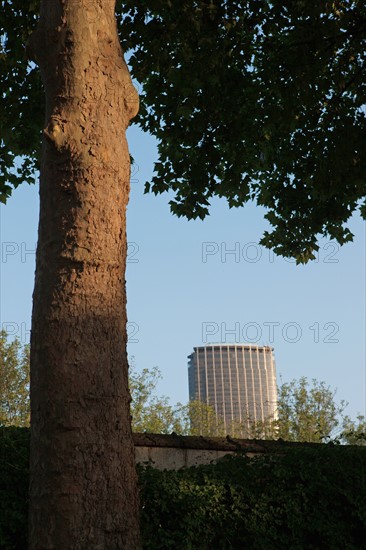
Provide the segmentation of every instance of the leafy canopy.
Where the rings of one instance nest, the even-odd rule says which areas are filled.
[[[180,435],[226,436],[223,420],[216,415],[213,407],[198,401],[191,401],[186,405],[181,403],[171,404],[168,397],[157,395],[156,391],[158,383],[162,376],[158,366],[151,369],[144,368],[140,371],[136,369],[134,358],[130,358],[129,385],[131,396],[131,423],[133,432],[140,432],[168,434],[174,432]]]
[[[128,53],[133,76],[142,86],[142,107],[136,123],[157,138],[159,155],[152,180],[145,187],[156,194],[169,191],[174,195],[170,203],[172,213],[189,218],[206,217],[212,197],[225,197],[230,207],[241,206],[252,199],[265,208],[272,230],[265,232],[261,243],[282,255],[296,257],[299,262],[305,262],[314,257],[320,234],[344,244],[353,237],[346,223],[357,209],[366,218],[365,193],[366,156],[363,149],[366,137],[365,108],[366,5],[363,0],[280,0],[204,0],[158,0],[117,2],[117,17],[123,47]],[[20,182],[31,181],[39,153],[43,99],[37,71],[27,62],[23,46],[36,22],[37,0],[3,1],[0,19],[0,114],[0,191],[3,202]],[[14,159],[23,154],[17,167]]]
[[[335,437],[343,417],[343,413],[348,403],[342,400],[337,404],[336,397],[336,391],[332,390],[324,381],[318,381],[314,379],[310,383],[305,376],[290,382],[281,384],[278,389],[278,398],[277,419],[271,420],[264,426],[267,437],[272,438],[280,438],[286,441],[319,442]],[[257,429],[261,427],[258,424]]]
[[[0,426],[12,426],[25,427],[29,426],[30,420],[29,377],[29,360],[30,348],[28,344],[22,347],[18,338],[9,343],[6,332],[3,329],[0,333]]]
[[[180,415],[180,404],[177,406],[172,406],[166,396],[156,396],[156,387],[162,375],[157,367],[151,369],[145,368],[141,371],[136,370],[133,360],[130,361],[129,378],[129,385],[131,396],[131,417],[132,431],[137,432],[160,433],[169,433],[173,432],[180,433],[183,431],[182,422]]]
[[[324,381],[308,380],[305,376],[279,385],[278,390],[278,400],[275,418],[270,417],[264,421],[254,421],[249,417],[243,424],[234,419],[226,432],[224,419],[215,413],[214,407],[200,401],[190,401],[186,406],[179,403],[172,405],[167,397],[156,395],[158,381],[163,377],[158,367],[137,371],[132,358],[130,365],[129,381],[132,400],[131,405],[132,427],[135,432],[162,433],[176,432],[181,435],[189,435],[213,437],[225,437],[229,433],[231,437],[255,439],[281,439],[285,441],[310,442],[318,443],[328,441],[358,445],[366,445],[366,420],[364,416],[358,416],[356,421],[343,414],[348,404],[343,400],[337,402],[336,391],[331,389]]]
[[[254,421],[250,418],[242,424],[234,418],[226,432],[224,419],[216,413],[214,407],[199,401],[191,401],[187,404],[171,404],[169,397],[157,395],[157,386],[162,377],[159,367],[136,369],[134,357],[130,358],[129,385],[131,396],[131,423],[133,432],[140,432],[168,434],[174,432],[180,435],[215,437],[226,437],[227,433],[232,437],[255,439],[282,439],[286,441],[319,442],[328,440],[356,445],[366,445],[366,418],[360,414],[356,421],[343,414],[347,404],[343,401],[337,402],[335,398],[336,392],[324,383],[313,379],[311,383],[304,377],[280,385],[278,389],[278,404],[275,418],[271,417],[264,421]],[[30,419],[29,384],[30,365],[29,360],[29,345],[22,346],[17,339],[10,341],[5,331],[0,331],[0,426],[11,426],[28,427]]]

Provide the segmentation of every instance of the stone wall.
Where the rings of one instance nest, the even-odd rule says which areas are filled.
[[[229,454],[239,453],[244,453],[248,456],[253,456],[264,453],[273,452],[277,452],[282,446],[299,445],[298,443],[289,443],[281,441],[265,441],[249,440],[226,438],[213,438],[189,436],[179,436],[175,434],[170,435],[139,433],[134,433],[136,463],[149,463],[153,466],[160,469],[176,469],[214,462]],[[301,443],[301,445],[319,445],[317,444],[307,444]]]

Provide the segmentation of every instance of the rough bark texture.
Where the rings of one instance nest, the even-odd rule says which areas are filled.
[[[33,309],[31,352],[31,426],[30,549],[139,549],[138,504],[133,445],[130,424],[126,335],[125,261],[126,255],[125,213],[129,190],[130,163],[125,131],[131,118],[138,112],[138,99],[124,61],[117,33],[113,0],[42,0],[40,23],[29,43],[30,56],[40,65],[46,93],[46,117],[40,181],[40,216]]]

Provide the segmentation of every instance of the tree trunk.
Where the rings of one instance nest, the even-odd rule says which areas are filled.
[[[139,548],[138,502],[133,443],[130,424],[126,330],[125,266],[126,256],[125,214],[129,190],[130,162],[125,132],[130,120],[138,112],[138,102],[119,43],[115,18],[115,0],[42,0],[40,22],[29,43],[29,54],[40,66],[46,94],[46,117],[40,179],[40,215],[33,311],[31,347],[31,424],[30,549],[133,549]]]

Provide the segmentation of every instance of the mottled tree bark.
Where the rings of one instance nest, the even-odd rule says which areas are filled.
[[[31,347],[31,430],[30,549],[139,549],[138,503],[133,444],[130,423],[126,334],[125,264],[126,256],[125,212],[128,199],[130,167],[125,132],[130,120],[138,111],[138,96],[132,85],[118,39],[115,17],[115,0],[42,0],[40,22],[29,44],[30,55],[40,66],[46,94],[46,117],[40,179],[40,215],[33,311]]]

